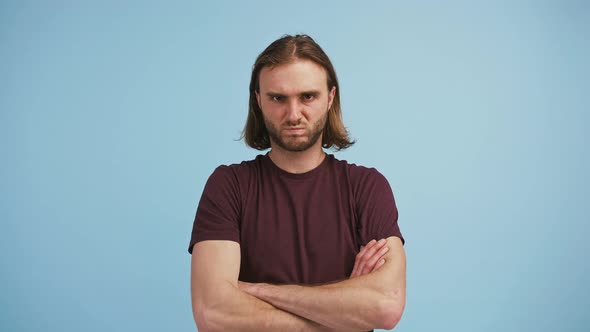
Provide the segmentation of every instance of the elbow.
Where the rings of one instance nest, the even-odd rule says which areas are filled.
[[[206,320],[207,322],[206,316],[203,309],[202,308],[196,309],[198,308],[193,308],[193,317],[198,331],[204,331],[202,332],[210,331],[210,330],[206,325]]]
[[[219,320],[219,314],[214,310],[208,309],[201,308],[193,310],[193,314],[196,325],[198,331],[203,332],[210,332],[223,331],[224,329],[220,324],[221,320]]]
[[[388,299],[381,304],[379,310],[379,323],[378,321],[379,328],[382,328],[388,330],[394,329],[401,319],[404,309],[405,305],[405,301]]]

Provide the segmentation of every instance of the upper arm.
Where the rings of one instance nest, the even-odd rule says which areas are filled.
[[[238,181],[237,176],[232,168],[227,166],[219,166],[210,176],[206,184],[199,202],[193,225],[192,233],[189,248],[191,255],[195,244],[209,240],[224,240],[240,242],[239,222],[241,215],[241,202],[240,185]]]
[[[240,247],[238,243],[234,241],[222,240],[209,240],[199,242],[194,245],[192,253],[191,266],[191,297],[193,308],[193,313],[197,322],[203,318],[200,316],[206,306],[209,308],[223,302],[224,295],[229,294],[233,288],[237,288],[237,283],[240,267]]]
[[[400,320],[404,310],[406,301],[406,257],[404,248],[401,239],[396,236],[387,237],[387,245],[390,249],[385,256],[385,264],[378,270],[372,273],[379,274],[380,284],[379,289],[385,295],[384,318],[385,325],[393,328]]]
[[[374,239],[386,238],[394,235],[400,238],[403,244],[404,240],[398,225],[398,212],[391,186],[385,177],[375,169],[368,169],[361,167],[355,168],[353,189],[355,197],[358,222],[358,227],[361,243],[365,244]]]
[[[382,269],[391,274],[392,280],[396,281],[391,286],[393,288],[402,289],[405,294],[406,278],[406,257],[404,247],[400,238],[396,236],[391,236],[386,239],[389,250],[385,256],[385,263]]]

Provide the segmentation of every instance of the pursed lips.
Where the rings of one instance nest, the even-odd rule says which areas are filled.
[[[287,127],[286,126],[285,131],[290,134],[294,134],[303,133],[305,129],[306,128],[300,127]]]

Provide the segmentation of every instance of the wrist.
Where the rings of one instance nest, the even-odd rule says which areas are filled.
[[[253,291],[255,296],[261,299],[266,299],[272,291],[272,289],[276,286],[271,284],[265,283],[258,283]]]
[[[238,284],[238,288],[242,291],[252,296],[262,299],[266,289],[271,286],[273,286],[271,284],[261,283],[252,283],[239,281]]]

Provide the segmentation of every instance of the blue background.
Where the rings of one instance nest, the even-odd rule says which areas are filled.
[[[252,158],[258,153],[237,140],[246,118],[250,69],[257,55],[271,42],[285,33],[307,33],[316,39],[332,59],[340,79],[345,123],[359,143],[336,157],[379,169],[389,179],[397,199],[408,259],[407,307],[398,331],[585,331],[590,323],[588,214],[589,180],[590,4],[586,1],[454,1],[438,2],[358,1],[236,2],[160,1],[0,1],[0,221],[1,290],[0,331],[193,331],[194,327],[190,306],[188,241],[196,208],[206,179],[216,166]]]

